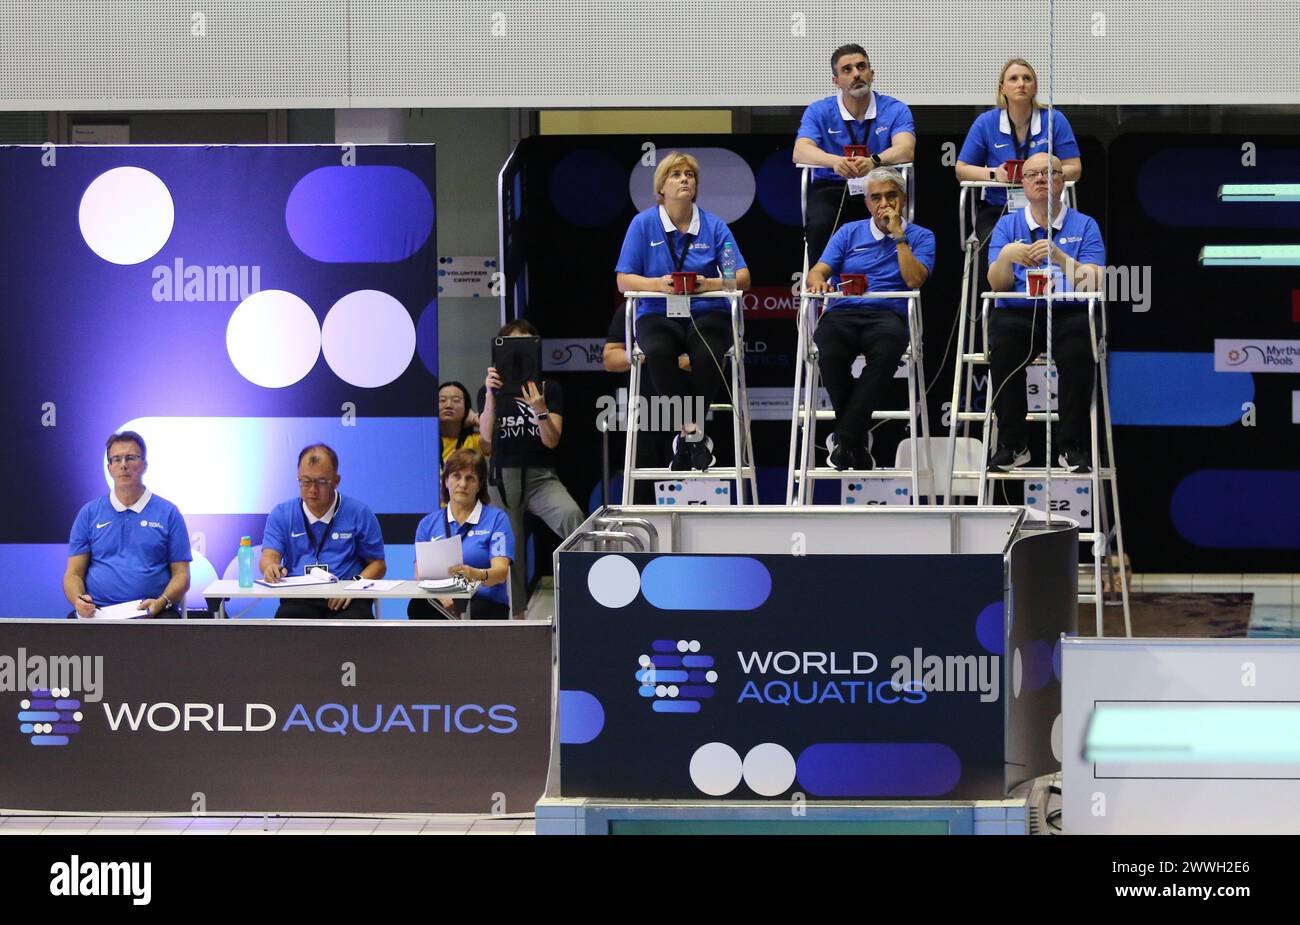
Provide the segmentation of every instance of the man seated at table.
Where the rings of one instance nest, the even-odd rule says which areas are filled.
[[[298,460],[298,480],[301,498],[280,503],[269,515],[263,537],[260,569],[265,579],[273,583],[285,576],[302,576],[312,566],[323,566],[342,583],[358,579],[380,579],[385,575],[384,546],[377,518],[365,504],[339,493],[338,457],[334,450],[322,443],[303,448]],[[338,596],[325,599],[282,598],[275,617],[281,618],[331,619],[336,618],[373,619],[372,601]]]
[[[990,242],[988,281],[994,291],[1026,292],[1028,270],[1045,270],[1051,263],[1054,292],[1093,291],[1100,283],[1106,256],[1098,224],[1090,217],[1061,205],[1053,210],[1051,232],[1046,231],[1049,194],[1059,203],[1065,180],[1064,164],[1053,155],[1049,171],[1048,154],[1038,153],[1025,160],[1022,175],[1028,206],[1004,215],[996,225]],[[1042,299],[998,299],[989,316],[990,370],[998,432],[997,447],[990,460],[990,468],[1004,472],[1025,465],[1031,458],[1026,435],[1026,366],[1046,348],[1046,302]],[[1053,299],[1053,360],[1058,371],[1059,465],[1075,473],[1091,472],[1090,407],[1094,368],[1087,302],[1068,298]]]
[[[878,408],[910,340],[907,299],[828,299],[813,336],[818,349],[818,366],[835,414],[835,431],[826,439],[830,466],[838,470],[874,468],[869,441],[872,415]],[[813,292],[831,292],[833,278],[848,273],[865,275],[869,291],[894,292],[919,289],[935,267],[935,237],[932,231],[903,220],[907,199],[905,182],[900,172],[888,167],[872,170],[866,177],[866,206],[872,219],[846,224],[835,233],[817,264],[808,271],[807,289]],[[866,362],[856,380],[851,371],[859,354]]]
[[[115,486],[109,493],[86,504],[78,514],[70,533],[68,566],[62,583],[65,595],[76,611],[68,616],[94,617],[96,609],[139,599],[141,608],[153,617],[180,618],[177,608],[189,588],[191,553],[187,525],[176,506],[148,490],[141,480],[148,467],[144,440],[138,433],[128,431],[111,435],[106,442],[107,465]]]

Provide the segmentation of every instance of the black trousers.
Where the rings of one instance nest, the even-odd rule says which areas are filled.
[[[453,611],[462,617],[468,608],[469,620],[511,620],[510,610],[507,605],[481,597],[476,596],[468,600],[462,599],[453,599]],[[409,620],[427,620],[446,619],[440,611],[435,609],[428,599],[420,598],[412,598],[408,605],[407,614]]]
[[[863,195],[850,195],[847,191],[847,182],[819,181],[809,185],[805,214],[805,235],[808,248],[809,268],[816,265],[837,228],[849,222],[867,219],[870,215]]]
[[[373,601],[369,599],[353,598],[348,606],[339,611],[330,611],[326,599],[282,599],[275,615],[275,619],[374,619]],[[340,597],[348,596],[341,593]]]
[[[909,342],[907,323],[903,316],[889,310],[844,309],[823,312],[813,337],[818,349],[820,375],[828,392],[836,417],[836,435],[841,445],[848,447],[865,447],[871,414],[879,408],[887,387]],[[859,354],[865,357],[865,366],[856,381],[852,376],[851,369]]]
[[[710,311],[696,314],[689,318],[669,318],[665,315],[646,315],[638,319],[636,326],[637,343],[645,355],[645,361],[654,389],[659,396],[681,399],[684,420],[675,424],[678,430],[688,420],[693,420],[696,408],[703,404],[703,414],[707,416],[708,406],[716,400],[721,386],[726,352],[732,347],[732,328],[729,311]],[[683,352],[691,357],[691,373],[685,373],[678,365],[678,358]],[[704,420],[694,422],[704,429]]]
[[[994,407],[998,423],[998,446],[1016,449],[1027,446],[1026,425],[1027,402],[1024,365],[1047,349],[1045,307],[1037,309],[994,308],[990,310],[989,331],[991,387],[997,397]],[[1095,372],[1086,307],[1053,307],[1053,357],[1058,373],[1058,406],[1060,419],[1054,444],[1085,449],[1089,446],[1089,412]]]

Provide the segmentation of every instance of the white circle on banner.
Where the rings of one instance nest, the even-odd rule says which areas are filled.
[[[607,555],[596,561],[592,566],[588,574],[588,589],[593,599],[602,606],[613,609],[621,608],[632,602],[640,592],[640,575],[635,564],[625,557],[617,555]]]
[[[696,640],[691,640],[688,645],[690,653],[698,653],[701,649],[701,645],[700,641]]]
[[[777,796],[788,790],[795,780],[796,768],[795,759],[787,749],[775,743],[763,743],[751,749],[743,760],[743,777],[750,789],[761,796]]]
[[[688,641],[684,640],[678,640],[676,647],[679,652],[684,653],[688,652],[689,645]]]
[[[739,784],[742,778],[743,768],[740,756],[732,747],[720,742],[712,742],[704,745],[697,749],[691,758],[689,771],[692,782],[700,791],[711,796],[723,796],[733,791]]]
[[[343,296],[328,311],[322,329],[322,347],[327,363],[339,378],[351,385],[364,388],[375,388],[387,385],[397,379],[409,366],[416,349],[416,329],[410,313],[395,297],[377,290],[359,290]]]
[[[717,147],[691,148],[682,147],[674,150],[693,156],[699,162],[701,175],[696,205],[729,223],[733,223],[745,215],[753,204],[756,191],[756,181],[753,171],[743,157],[731,150]],[[656,193],[653,187],[653,178],[657,165],[647,165],[638,159],[629,174],[629,195],[639,212],[657,205]],[[660,159],[667,155],[668,151],[661,151],[657,154]]]
[[[321,334],[319,325],[311,308],[295,294],[281,290],[263,290],[249,296],[236,307],[227,325],[226,340],[227,351],[236,370],[248,381],[266,388],[283,388],[302,380],[315,365],[320,353]]]
[[[718,675],[716,671],[711,670],[706,673],[705,678],[708,683],[713,683],[717,681]]]
[[[138,264],[155,256],[169,240],[175,221],[175,206],[167,186],[153,172],[137,167],[125,166],[111,169],[97,176],[83,193],[78,210],[78,222],[83,239],[93,252],[107,262],[125,266]]]
[[[1063,715],[1059,713],[1053,722],[1050,733],[1050,744],[1053,757],[1058,763],[1063,761]]]
[[[73,714],[73,719],[77,722],[81,722],[84,718],[83,712],[78,711]]]

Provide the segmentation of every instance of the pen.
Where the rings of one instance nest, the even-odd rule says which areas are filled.
[[[363,590],[368,589],[374,586],[374,581],[365,581],[359,585],[358,589]]]

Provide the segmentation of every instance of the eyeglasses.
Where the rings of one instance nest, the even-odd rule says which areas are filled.
[[[299,478],[298,482],[301,488],[305,490],[314,486],[318,489],[323,491],[333,485],[333,478],[312,479],[308,478]]]
[[[1045,168],[1044,170],[1040,170],[1022,171],[1022,178],[1025,180],[1035,180],[1041,177],[1047,176],[1048,172]],[[1064,170],[1052,170],[1051,173],[1053,177],[1064,177]]]
[[[142,460],[142,456],[138,454],[127,454],[108,457],[108,463],[111,465],[116,465],[124,463],[129,464],[134,464]]]

